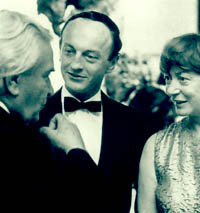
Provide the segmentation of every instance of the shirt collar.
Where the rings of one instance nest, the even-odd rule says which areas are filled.
[[[72,97],[79,101],[80,103],[80,100],[79,100],[75,97],[63,86],[62,89],[61,94],[62,92],[62,98],[64,101],[64,97]],[[101,91],[99,90],[94,96],[84,102],[93,101],[101,101]]]
[[[6,105],[1,101],[0,102],[0,107],[4,109],[6,112],[10,113],[10,112]]]

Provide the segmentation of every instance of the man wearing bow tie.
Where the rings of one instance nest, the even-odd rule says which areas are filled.
[[[52,117],[57,113],[62,113],[78,126],[82,136],[86,150],[93,160],[98,174],[100,174],[93,183],[89,183],[87,192],[82,199],[86,201],[92,197],[88,195],[91,189],[96,183],[96,194],[94,188],[92,196],[94,200],[100,197],[108,198],[109,202],[105,204],[100,198],[99,204],[93,212],[97,212],[99,205],[104,210],[100,212],[129,212],[131,201],[131,195],[132,185],[136,184],[138,163],[141,151],[139,143],[143,144],[147,137],[151,134],[143,124],[145,116],[141,116],[140,112],[132,110],[125,106],[111,99],[100,90],[104,75],[112,71],[117,61],[119,52],[122,46],[119,34],[119,29],[109,17],[100,13],[94,12],[84,12],[73,16],[66,22],[62,31],[60,44],[61,54],[60,58],[61,62],[61,69],[65,84],[54,96],[50,97],[45,108],[40,115],[40,120],[43,125],[47,125]],[[105,193],[100,195],[100,191]]]

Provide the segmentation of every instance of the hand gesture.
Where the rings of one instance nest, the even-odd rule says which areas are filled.
[[[40,132],[45,135],[50,140],[53,145],[62,149],[67,153],[72,149],[79,148],[79,149],[83,149],[85,150],[84,142],[83,141],[80,133],[79,130],[76,125],[68,120],[65,115],[60,114],[56,114],[51,120],[49,126],[40,128]]]

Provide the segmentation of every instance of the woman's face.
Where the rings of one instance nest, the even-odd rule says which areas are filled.
[[[196,116],[200,117],[200,75],[193,71],[184,71],[180,68],[176,66],[172,66],[170,70],[170,72],[169,76],[165,75],[166,87],[166,92],[170,97],[174,104],[175,105],[176,113],[181,116]]]

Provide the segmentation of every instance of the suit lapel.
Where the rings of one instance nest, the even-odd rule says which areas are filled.
[[[0,109],[0,117],[8,117],[9,116],[8,112],[6,112],[1,106]]]
[[[45,107],[43,114],[44,112],[45,117],[49,118],[51,119],[54,115],[58,113],[62,113],[62,109],[61,96],[61,89],[55,93],[54,96],[53,96],[48,99],[46,109]]]
[[[102,91],[102,98],[103,112],[103,116],[102,135],[102,139],[100,156],[99,163],[99,167],[103,167],[103,169],[107,171],[106,172],[108,175],[111,169],[112,163],[115,156],[113,156],[117,153],[116,150],[115,144],[117,143],[118,138],[118,134],[119,132],[117,128],[116,120],[114,119],[116,115],[113,112],[113,107],[114,107],[112,102]],[[115,149],[115,152],[113,152],[113,149]]]
[[[51,106],[53,106],[53,109],[52,110],[57,113],[61,113],[62,111],[61,95],[61,90],[62,90],[63,89],[58,90],[52,98],[50,98]]]
[[[47,102],[45,107],[40,113],[40,119],[37,125],[40,127],[43,126],[48,126],[51,119],[54,115],[58,113],[62,113],[62,109],[61,96],[61,89],[60,89],[52,96],[47,99]]]

